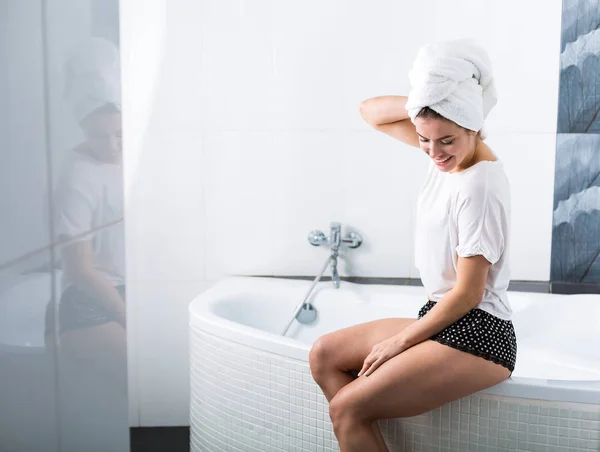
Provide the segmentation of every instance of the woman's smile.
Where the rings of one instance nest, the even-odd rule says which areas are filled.
[[[453,157],[454,156],[449,156],[443,159],[434,159],[435,163],[440,167],[444,167],[448,165],[451,161]]]

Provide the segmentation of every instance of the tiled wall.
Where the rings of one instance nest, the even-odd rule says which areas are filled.
[[[474,36],[490,52],[499,90],[499,103],[488,120],[489,144],[504,161],[513,189],[512,277],[517,280],[549,280],[558,85],[561,0],[544,2],[545,19],[533,33],[530,25],[539,12],[535,2],[424,1],[408,5],[388,0],[362,5],[358,2],[320,4],[313,10],[274,2],[204,1],[201,80],[203,145],[205,174],[206,278],[212,281],[226,274],[311,275],[320,267],[326,251],[308,246],[305,236],[313,229],[326,230],[330,221],[338,221],[360,230],[365,239],[365,246],[348,254],[341,270],[346,275],[390,277],[419,277],[413,262],[414,206],[427,162],[422,153],[371,129],[361,118],[357,109],[362,100],[376,95],[409,93],[407,73],[420,45],[432,40]],[[430,33],[421,32],[422,22],[406,17],[427,17]],[[246,240],[259,235],[267,240]],[[355,29],[363,30],[357,40]],[[305,23],[300,31],[295,24]]]
[[[335,452],[338,448],[329,417],[327,400],[311,377],[309,363],[262,351],[219,338],[191,326],[191,436],[192,452],[217,452],[221,451],[258,452],[278,451]],[[600,450],[600,405],[564,403],[476,394],[453,402],[423,415],[411,418],[380,421],[380,426],[391,452],[463,452],[467,451],[576,452],[589,452]]]
[[[122,68],[125,189],[128,314],[133,321],[128,325],[130,392],[130,423],[135,426],[183,426],[189,423],[187,307],[192,299],[211,285],[206,279],[204,188],[205,174],[210,172],[203,163],[203,131],[199,122],[204,103],[198,87],[204,78],[200,69],[203,38],[199,21],[205,1],[189,0],[130,0],[120,2]]]
[[[600,3],[596,0],[563,0],[561,53],[560,58],[560,85],[553,226],[551,280],[559,282],[582,283],[596,283],[600,293],[600,94],[598,76],[600,65]]]

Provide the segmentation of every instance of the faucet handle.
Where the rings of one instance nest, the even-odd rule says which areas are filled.
[[[316,230],[314,230],[309,233],[308,238],[309,243],[314,246],[320,246],[327,243],[328,241],[327,237],[325,235],[322,231]]]
[[[362,236],[359,234],[355,232],[350,232],[346,237],[342,239],[342,244],[350,248],[358,248],[362,243]]]

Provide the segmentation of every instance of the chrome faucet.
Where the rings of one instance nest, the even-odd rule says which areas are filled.
[[[333,251],[331,255],[331,262],[332,280],[333,284],[336,289],[340,287],[340,278],[339,273],[337,267],[337,261],[338,253],[337,251]]]
[[[330,232],[329,237],[326,237],[324,233],[318,230],[314,230],[309,233],[308,239],[310,244],[314,246],[328,245],[331,251],[330,257],[328,259],[331,263],[332,281],[335,288],[340,288],[340,278],[337,266],[340,247],[356,248],[360,246],[362,242],[362,237],[357,232],[351,232],[344,237],[342,237],[341,228],[342,227],[341,223],[335,222],[330,223]]]
[[[330,234],[327,238],[323,232],[316,230],[310,232],[308,238],[310,244],[314,246],[328,245],[331,251],[330,256],[328,257],[321,270],[316,276],[301,303],[297,305],[291,318],[287,325],[283,331],[281,336],[286,336],[287,332],[295,320],[303,324],[309,324],[315,321],[317,317],[317,310],[308,300],[314,289],[326,271],[328,266],[331,265],[332,281],[335,289],[340,288],[340,278],[337,266],[340,247],[356,248],[360,246],[362,242],[362,236],[355,232],[351,232],[342,238],[341,228],[341,224],[334,222],[330,224]]]
[[[330,247],[332,251],[337,251],[341,243],[341,224],[335,222],[330,224],[330,233],[328,241]]]

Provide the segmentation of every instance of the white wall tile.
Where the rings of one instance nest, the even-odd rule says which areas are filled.
[[[275,230],[276,200],[280,195],[279,186],[281,162],[285,151],[275,144],[272,132],[264,131],[224,131],[208,133],[205,140],[206,169],[204,180],[206,194],[205,205],[207,222],[206,235],[206,247],[207,279],[214,280],[226,274],[272,274],[275,249]]]
[[[314,4],[320,14],[315,14],[305,2],[300,6],[282,2],[273,2],[273,39],[276,82],[273,89],[276,98],[280,100],[278,121],[275,125],[279,128],[366,128],[357,110],[360,101],[368,97],[385,94],[406,94],[408,90],[407,73],[420,44],[426,42],[426,37],[419,33],[419,21],[406,21],[406,10],[396,2],[390,0],[367,4],[360,2],[331,2]],[[411,14],[418,16],[436,1],[430,0],[415,6]]]
[[[273,125],[280,129],[337,129],[346,127],[350,116],[355,115],[358,107],[348,108],[344,94],[344,82],[346,75],[344,69],[344,54],[342,50],[329,47],[325,43],[322,47],[309,48],[284,48],[276,50],[275,59],[275,79],[272,90],[277,102],[278,118]]]
[[[125,202],[128,303],[128,346],[130,410],[130,425],[186,425],[188,421],[187,411],[187,320],[186,303],[205,286],[197,282],[205,279],[204,251],[205,229],[203,198],[202,130],[199,115],[202,104],[200,85],[202,36],[198,22],[202,2],[187,0],[166,3],[160,0],[132,2],[121,3],[121,35],[124,149]]]
[[[512,209],[512,237],[510,266],[512,280],[533,280],[548,281],[550,277],[550,261],[552,234],[552,222],[556,144],[556,134],[498,134],[491,135],[487,143],[503,162],[511,185]]]
[[[275,101],[273,86],[275,81],[274,56],[268,24],[269,19],[268,15],[262,18],[249,14],[248,7],[263,4],[263,1],[251,5],[244,3],[244,10],[240,1],[227,1],[222,4],[208,0],[205,15],[201,21],[204,27],[202,61],[203,70],[197,86],[201,91],[202,103],[198,106],[202,119],[202,124],[209,129],[249,129],[262,128],[276,120]]]
[[[202,145],[201,138],[194,133],[172,124],[174,131],[173,137],[160,137],[151,145],[146,146],[138,166],[139,170],[125,210],[127,262],[127,279],[133,281],[195,281],[204,279],[205,271],[204,257],[205,253],[204,238],[206,226],[203,205],[203,180]]]
[[[437,0],[426,0],[408,3],[391,0],[379,0],[375,2],[365,2],[358,0],[347,2],[347,21],[348,33],[344,38],[345,42],[344,46],[350,49],[364,47],[374,49],[381,48],[392,49],[409,54],[421,44],[432,40],[435,29],[431,20],[432,12],[438,9],[444,2]],[[412,63],[412,54],[409,58],[409,62]],[[400,58],[406,58],[401,53]]]
[[[520,2],[513,0],[499,2],[484,2],[488,8],[488,14],[495,19],[484,21],[492,39],[486,43],[492,62],[498,90],[498,104],[490,116],[489,130],[524,133],[555,133],[557,123],[562,0],[552,0],[544,2]],[[539,13],[543,8],[543,18]]]
[[[490,7],[490,2],[475,0],[455,0],[451,2],[438,1],[433,9],[427,14],[420,17],[423,31],[428,34],[428,41],[438,41],[450,39],[474,38],[483,43],[490,37],[490,23],[493,22],[488,15]]]
[[[273,171],[280,172],[280,181],[276,191],[275,205],[270,206],[275,212],[274,260],[269,264],[276,275],[314,275],[322,265],[328,254],[326,249],[316,248],[309,244],[307,238],[310,231],[317,229],[322,231],[327,235],[330,222],[339,221],[343,211],[343,189],[341,181],[344,155],[344,132],[311,130],[294,132],[281,132],[274,135],[274,146],[278,151],[282,159],[279,167],[272,166]]]
[[[348,17],[347,2],[343,0],[332,0],[324,3],[318,0],[308,0],[304,2],[272,1],[272,20],[274,43],[277,48],[281,48],[305,50],[325,47],[341,49],[343,47],[349,31],[346,19]]]
[[[131,316],[136,323],[135,354],[133,366],[137,364],[140,426],[175,426],[188,425],[189,420],[188,311],[188,305],[196,296],[212,286],[210,282],[130,282],[127,287],[128,295],[128,303],[135,306]]]
[[[150,120],[154,110],[156,92],[160,89],[160,73],[165,52],[166,6],[164,0],[144,1],[144,16],[138,13],[143,0],[132,0],[120,5],[120,19],[121,29],[120,36],[122,101],[123,109],[122,120],[123,130],[125,201],[127,206],[129,196],[137,180],[138,162],[144,152]]]
[[[122,10],[124,24],[123,45],[123,70],[124,174],[126,190],[125,209],[127,245],[127,279],[139,281],[192,281],[204,279],[204,219],[202,205],[202,130],[198,126],[198,113],[201,103],[200,92],[195,88],[194,81],[201,73],[200,59],[201,47],[200,31],[190,18],[194,16],[194,2],[180,0],[167,6],[158,1],[150,4],[146,20],[152,24],[152,33],[147,30],[148,24],[127,7]],[[147,34],[161,38],[152,55],[141,50],[140,34]]]
[[[364,132],[348,132],[344,138],[343,167],[342,183],[344,211],[341,218],[342,222],[359,230],[362,234],[365,241],[359,249],[345,251],[346,258],[341,267],[345,274],[355,276],[410,277],[413,251],[413,217],[418,191],[421,185],[427,163],[427,158],[420,149],[412,147],[379,132],[373,130]]]

